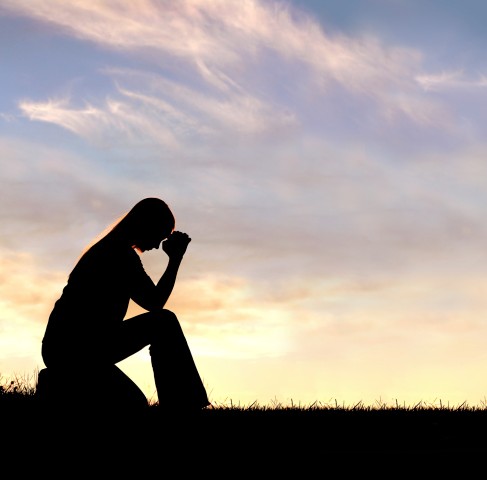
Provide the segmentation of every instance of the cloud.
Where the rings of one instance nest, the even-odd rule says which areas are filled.
[[[160,76],[144,74],[126,70],[111,70],[105,71],[116,77],[122,77],[125,85],[130,78],[138,80],[137,90],[119,86],[114,94],[98,107],[88,104],[76,109],[67,98],[37,102],[25,100],[19,103],[19,107],[24,115],[31,120],[49,122],[60,126],[98,145],[115,144],[121,145],[121,138],[125,145],[150,144],[159,144],[171,150],[178,150],[183,143],[189,139],[196,141],[215,136],[222,138],[225,132],[258,135],[291,125],[294,121],[291,115],[277,111],[258,99],[242,92],[236,93],[222,99],[210,94],[204,94],[167,80]]]
[[[478,89],[487,88],[487,76],[483,74],[478,76],[477,78],[469,78],[462,70],[457,70],[453,71],[445,71],[438,74],[426,74],[418,75],[416,79],[420,86],[426,91],[437,91],[455,89]]]
[[[64,285],[65,277],[64,273],[46,268],[38,264],[37,258],[30,254],[1,249],[0,296],[2,300],[0,308],[2,321],[2,330],[9,330],[17,327],[25,322],[40,323],[45,323],[52,307],[56,296],[55,292]]]
[[[49,314],[60,290],[64,283],[65,275],[61,272],[42,266],[35,256],[27,253],[1,248],[0,255],[0,376],[6,373],[31,374],[34,368],[41,366],[40,347],[42,338]],[[4,364],[17,366],[15,372],[3,369]]]
[[[0,119],[8,123],[16,121],[16,117],[15,116],[11,114],[3,113],[0,112]]]
[[[350,116],[365,130],[389,128],[392,123],[408,122],[421,128],[448,129],[453,125],[448,110],[439,100],[427,96],[417,82],[421,77],[421,53],[412,49],[386,46],[372,36],[351,37],[325,31],[313,18],[282,2],[238,1],[184,1],[157,3],[146,0],[137,2],[117,1],[98,3],[68,2],[38,0],[30,2],[21,0],[3,2],[3,12],[26,15],[55,26],[63,33],[108,49],[124,53],[127,59],[139,59],[140,74],[113,67],[104,70],[115,76],[119,89],[95,103],[78,99],[72,104],[65,100],[23,101],[19,106],[30,119],[55,123],[95,142],[105,141],[114,144],[118,134],[133,143],[149,141],[175,149],[191,135],[216,136],[219,141],[236,135],[253,136],[278,134],[284,137],[299,130],[303,124],[350,124]],[[129,88],[127,74],[133,84],[136,77],[139,83]]]
[[[177,147],[177,142],[171,131],[160,122],[154,123],[147,114],[141,114],[133,105],[112,99],[107,99],[104,106],[98,107],[87,105],[80,109],[70,107],[68,99],[41,102],[23,101],[18,105],[22,112],[31,120],[42,121],[56,124],[100,146],[117,144],[121,146],[121,139],[125,139],[122,143],[136,145],[143,131],[143,138],[170,147]],[[129,92],[124,93],[129,96]]]
[[[75,257],[89,240],[129,207],[130,198],[140,200],[141,193],[136,176],[126,179],[121,171],[120,178],[95,157],[86,157],[61,147],[51,146],[27,139],[0,137],[0,156],[5,160],[2,164],[2,179],[1,183],[3,200],[0,206],[0,218],[6,219],[0,242],[1,247],[11,250],[37,254],[40,261],[51,267],[70,268],[73,264]],[[113,193],[120,189],[123,194]],[[106,154],[102,160],[108,161]]]

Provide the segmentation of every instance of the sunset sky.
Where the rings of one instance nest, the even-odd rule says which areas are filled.
[[[487,31],[487,3],[483,0],[0,0],[0,377],[30,375],[44,366],[39,352],[47,318],[84,246],[143,197],[156,196],[165,199],[176,214],[177,228],[193,238],[180,269],[178,281],[167,307],[177,313],[212,402],[241,404],[396,403],[484,404],[487,394]],[[147,348],[119,365],[151,399],[157,399]],[[160,250],[141,255],[146,270],[156,281],[166,266],[167,256]],[[128,316],[142,312],[131,304]]]

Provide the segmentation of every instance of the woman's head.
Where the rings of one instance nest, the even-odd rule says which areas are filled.
[[[175,225],[175,218],[169,207],[163,200],[153,197],[148,197],[135,204],[132,208],[112,230],[113,233],[121,234],[125,238],[131,242],[134,247],[141,251],[149,250],[153,248],[158,248],[161,242],[165,239],[174,231]]]

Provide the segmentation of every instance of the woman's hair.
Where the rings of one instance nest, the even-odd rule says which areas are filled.
[[[134,232],[147,227],[147,225],[158,223],[167,225],[172,231],[175,227],[175,218],[167,203],[160,199],[153,197],[149,197],[140,201],[132,207],[130,211],[126,214],[113,226],[108,235],[117,232]]]
[[[148,225],[153,225],[157,223],[166,225],[172,232],[175,227],[175,218],[167,203],[160,199],[155,197],[149,197],[143,199],[134,205],[127,213],[123,215],[108,227],[85,248],[81,256],[82,256],[93,246],[102,240],[113,235],[125,234],[138,231],[142,229],[146,229]]]

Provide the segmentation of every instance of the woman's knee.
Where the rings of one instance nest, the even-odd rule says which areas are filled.
[[[152,315],[157,321],[161,321],[179,323],[176,314],[170,310],[166,309],[160,309],[162,310],[158,310],[150,312],[149,311],[149,315]]]
[[[155,358],[159,355],[165,356],[169,353],[181,348],[181,345],[185,344],[185,337],[178,319],[176,315],[170,310],[163,309],[163,310],[155,313],[153,317],[151,341],[150,342],[150,350],[151,356]]]
[[[181,331],[181,327],[178,319],[175,313],[170,310],[166,309],[162,309],[162,310],[151,312],[152,316],[152,321],[154,330],[157,331],[168,332]]]

